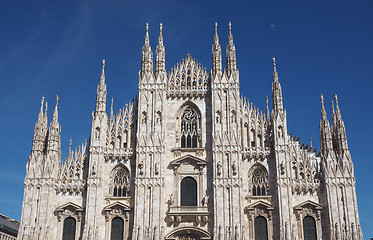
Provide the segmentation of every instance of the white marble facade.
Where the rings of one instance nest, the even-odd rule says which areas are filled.
[[[18,239],[113,239],[184,240],[211,239],[224,240],[273,239],[315,239],[362,240],[356,197],[353,164],[348,147],[345,128],[336,97],[333,104],[332,125],[328,122],[322,96],[322,105],[320,127],[320,150],[304,144],[287,132],[287,114],[283,105],[282,92],[274,60],[271,112],[267,102],[267,109],[263,112],[241,96],[239,88],[239,72],[236,65],[236,52],[230,24],[226,57],[226,68],[222,68],[222,53],[216,26],[212,49],[212,69],[208,70],[189,54],[169,71],[165,70],[165,52],[161,24],[154,66],[147,25],[138,86],[138,97],[130,102],[115,114],[111,103],[111,112],[107,114],[107,93],[103,63],[102,73],[97,90],[96,107],[92,115],[92,128],[90,138],[74,151],[70,149],[67,161],[61,161],[60,126],[58,120],[58,96],[52,119],[49,126],[43,97],[34,131],[33,144],[26,170],[22,218]]]

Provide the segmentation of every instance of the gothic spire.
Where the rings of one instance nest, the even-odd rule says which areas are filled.
[[[105,75],[104,71],[105,67],[105,59],[103,59],[102,64],[102,71],[100,79],[100,85],[104,85],[105,83]]]
[[[226,64],[228,76],[237,69],[236,64],[236,51],[235,46],[233,42],[233,36],[231,30],[231,22],[229,22],[229,34],[228,38],[229,42],[227,46],[226,53]]]
[[[283,110],[283,106],[282,91],[280,83],[278,79],[278,74],[277,72],[275,59],[273,56],[273,60],[274,70],[273,75],[272,92],[272,96],[273,110],[277,111],[281,111]]]
[[[33,138],[32,151],[41,151],[44,149],[45,143],[45,139],[47,132],[47,106],[47,102],[46,105],[45,110],[45,114],[43,113],[44,109],[44,95],[41,99],[41,105],[39,113],[37,122],[35,123],[34,134]]]
[[[53,115],[52,123],[54,122],[58,122],[58,104],[59,98],[56,94],[55,99],[56,97],[56,102],[55,109]]]
[[[338,98],[336,94],[335,97],[335,101],[336,107],[335,112],[333,118],[333,138],[338,151],[343,151],[348,150],[347,136],[346,133],[344,121],[342,119],[340,110],[338,102]],[[334,108],[333,111],[334,113]]]
[[[158,44],[156,50],[156,61],[155,72],[157,76],[160,72],[165,72],[165,48],[163,44],[163,37],[162,33],[163,25],[164,24],[160,23],[160,31],[158,39]]]
[[[322,107],[321,113],[322,121],[323,121],[327,120],[326,111],[324,105],[324,99],[322,93],[320,96]]]
[[[106,110],[106,92],[105,75],[104,71],[105,65],[105,59],[103,59],[102,64],[102,71],[100,79],[100,82],[97,88],[96,104],[96,108],[95,112],[105,112]]]
[[[43,120],[44,114],[43,115],[44,108],[44,98],[45,100],[44,96],[42,96],[41,101],[41,105],[38,117],[38,122],[42,122],[44,119]]]
[[[58,119],[58,106],[59,98],[57,95],[55,96],[56,100],[55,110],[54,110],[52,122],[50,123],[48,135],[48,144],[47,148],[49,152],[51,150],[54,151],[59,151],[60,149],[60,125]]]
[[[114,116],[113,109],[113,99],[112,97],[111,102],[110,116],[110,120],[113,120]]]
[[[221,52],[221,48],[217,31],[218,24],[215,21],[215,28],[214,43],[212,47],[212,72],[214,76],[219,73],[220,75],[222,71],[222,61]]]
[[[320,129],[320,145],[321,151],[324,155],[325,156],[331,151],[333,151],[333,146],[331,133],[329,121],[328,122],[327,117],[324,105],[324,99],[322,94],[321,93],[320,98],[322,107],[321,112],[321,118],[319,127]]]
[[[142,64],[141,71],[143,75],[146,72],[153,72],[153,56],[149,42],[149,32],[148,34],[149,29],[149,25],[150,24],[146,23],[146,30],[145,41],[144,45],[142,49]]]
[[[270,119],[269,106],[268,100],[268,96],[266,96],[266,109],[267,121],[271,120]]]

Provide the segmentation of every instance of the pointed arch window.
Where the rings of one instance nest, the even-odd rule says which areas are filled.
[[[194,148],[198,147],[199,135],[199,115],[197,111],[193,108],[188,106],[189,107],[186,107],[181,116],[181,148]]]
[[[252,191],[252,195],[255,196],[263,196],[267,195],[268,179],[268,174],[264,167],[260,166],[254,166],[249,177],[250,177],[250,183]]]
[[[262,216],[257,216],[254,221],[255,235],[255,240],[268,240],[268,239],[267,220]]]
[[[197,184],[196,180],[192,177],[185,177],[181,182],[181,198],[180,205],[183,206],[197,206]]]
[[[123,240],[124,234],[124,222],[122,218],[120,217],[116,217],[112,219],[111,226],[111,240]]]
[[[315,219],[314,218],[310,216],[307,216],[303,218],[303,228],[304,240],[317,240],[316,225]]]
[[[64,220],[63,229],[63,233],[62,240],[75,240],[76,226],[76,221],[73,217],[69,217]]]
[[[120,166],[114,170],[113,181],[113,196],[116,197],[125,197],[129,195],[130,186],[129,175],[128,170]]]

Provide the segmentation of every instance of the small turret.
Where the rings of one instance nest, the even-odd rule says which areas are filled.
[[[158,39],[158,44],[156,50],[156,59],[155,74],[157,77],[160,73],[164,73],[166,72],[165,67],[165,48],[163,44],[163,39],[162,30],[163,26],[161,22],[160,24],[160,31]]]
[[[216,22],[215,24],[215,28],[214,43],[212,46],[212,75],[214,76],[223,74],[222,73],[222,61],[221,52],[221,48],[217,31],[218,24]]]
[[[236,51],[235,46],[233,42],[233,36],[231,30],[231,22],[229,22],[229,31],[228,42],[229,40],[226,50],[226,67],[228,76],[229,76],[234,72],[237,70],[236,61]]]
[[[153,55],[149,42],[149,35],[148,31],[149,29],[149,25],[150,24],[146,23],[146,30],[145,41],[144,45],[142,49],[142,60],[141,73],[142,77],[145,73],[150,72],[152,73],[153,71]]]
[[[273,111],[281,111],[283,110],[283,106],[282,91],[280,83],[278,79],[278,74],[277,72],[275,59],[273,56],[273,60],[274,70],[273,74],[272,93],[272,97],[273,107]]]

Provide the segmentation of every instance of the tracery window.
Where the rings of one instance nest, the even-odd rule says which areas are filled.
[[[63,233],[62,240],[75,240],[76,226],[76,221],[73,217],[69,217],[64,220],[63,231]]]
[[[255,240],[268,240],[268,236],[267,223],[266,219],[262,216],[257,216],[254,221],[255,235]]]
[[[124,234],[124,222],[122,218],[120,217],[116,217],[112,219],[111,226],[111,240],[123,240]]]
[[[250,180],[252,191],[252,195],[255,196],[263,196],[267,195],[268,177],[267,171],[262,167],[260,166],[254,166],[251,173]]]
[[[129,174],[127,170],[122,167],[118,167],[114,170],[113,183],[113,196],[116,197],[123,197],[128,196],[130,187]]]
[[[181,197],[180,204],[182,206],[197,206],[197,184],[196,180],[192,177],[185,177],[181,182],[181,190],[180,199]]]
[[[317,240],[316,227],[316,223],[314,218],[310,216],[307,216],[303,218],[303,226],[304,240]]]
[[[181,117],[181,147],[184,148],[194,148],[198,147],[199,129],[199,116],[196,110],[190,107],[187,107],[184,111]]]

